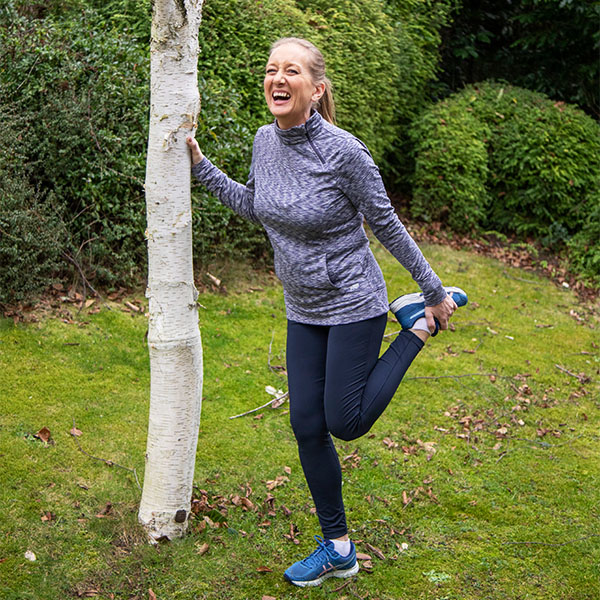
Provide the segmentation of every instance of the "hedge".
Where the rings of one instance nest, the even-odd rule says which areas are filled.
[[[416,164],[412,210],[414,216],[427,219],[443,219],[456,231],[491,229],[536,238],[549,248],[569,247],[577,270],[591,277],[599,277],[600,238],[597,227],[600,199],[598,157],[600,153],[600,127],[593,119],[575,107],[551,100],[542,94],[495,82],[484,82],[465,89],[429,109],[413,124],[412,135],[415,142]]]

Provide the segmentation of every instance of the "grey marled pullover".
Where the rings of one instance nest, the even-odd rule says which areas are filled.
[[[325,121],[317,111],[304,124],[287,130],[280,129],[275,122],[260,128],[255,136],[250,174],[245,186],[230,179],[206,158],[193,166],[192,172],[221,202],[243,216],[264,226],[274,250],[275,271],[282,282],[288,319],[308,324],[333,325],[354,322],[380,315],[388,311],[387,291],[381,271],[371,251],[363,226],[363,216],[379,240],[410,273],[423,292],[426,304],[434,305],[442,301],[446,294],[440,281],[393,210],[378,170],[366,146],[351,134]]]

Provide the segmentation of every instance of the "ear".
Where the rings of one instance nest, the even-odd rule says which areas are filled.
[[[312,102],[318,102],[324,94],[325,92],[325,83],[321,83],[315,86],[315,90],[311,98]]]

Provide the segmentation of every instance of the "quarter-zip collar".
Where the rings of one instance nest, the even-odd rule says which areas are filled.
[[[311,115],[307,121],[301,125],[295,126],[288,129],[281,129],[278,125],[276,119],[273,124],[275,131],[283,143],[291,145],[309,141],[309,142],[317,136],[323,126],[323,117],[317,111],[313,111]]]

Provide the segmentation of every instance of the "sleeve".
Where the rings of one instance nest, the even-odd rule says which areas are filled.
[[[426,305],[432,306],[442,302],[446,294],[441,282],[406,229],[393,209],[378,169],[365,145],[357,139],[353,137],[342,156],[342,163],[338,170],[338,184],[340,188],[357,210],[361,213],[376,236],[386,248],[409,272],[422,291]]]
[[[241,184],[231,179],[213,164],[205,157],[198,163],[192,166],[192,173],[196,178],[200,182],[226,206],[230,208],[241,216],[254,222],[260,223],[254,211],[254,151],[249,176],[246,185]]]

